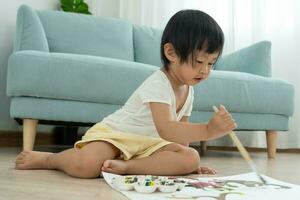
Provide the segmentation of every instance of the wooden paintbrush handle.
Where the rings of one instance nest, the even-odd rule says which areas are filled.
[[[249,154],[240,141],[236,135],[235,132],[232,131],[229,135],[237,147],[239,151],[245,160],[249,165],[254,173],[256,174],[263,184],[267,184],[267,181],[261,176],[257,170],[255,165],[252,160]],[[218,108],[215,106],[213,106],[214,111],[217,112],[218,112]]]
[[[240,141],[234,132],[230,132],[232,133],[229,133],[229,135],[235,144],[242,155],[246,161],[252,163],[252,160],[249,154]]]
[[[249,154],[240,141],[236,135],[235,132],[231,131],[233,132],[229,133],[229,135],[233,141],[234,143],[237,147],[239,151],[244,158],[248,163],[252,163],[252,160]],[[214,111],[217,113],[219,111],[217,107],[215,106],[213,106]]]

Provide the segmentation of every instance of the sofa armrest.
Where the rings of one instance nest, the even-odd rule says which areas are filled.
[[[28,6],[24,5],[22,5],[18,10],[16,28],[16,34],[14,44],[14,52],[24,50],[32,50],[49,52],[49,48],[43,26],[37,14],[33,9]]]
[[[159,68],[154,66],[140,63],[104,57],[74,54],[56,53],[50,53],[38,51],[19,51],[11,55],[8,62],[7,91],[7,96],[26,96],[57,99],[83,101],[88,102],[103,103],[119,105],[123,105],[135,89],[150,75]]]
[[[271,41],[262,41],[234,52],[225,56],[221,57],[215,65],[215,70],[232,71],[244,72],[248,73],[262,76],[267,77],[271,77],[272,72],[271,69]]]

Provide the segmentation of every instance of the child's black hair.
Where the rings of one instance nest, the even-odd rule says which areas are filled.
[[[212,53],[219,52],[219,57],[221,54],[223,49],[224,41],[224,35],[222,30],[215,20],[207,14],[199,10],[182,10],[173,15],[167,24],[163,32],[161,43],[161,58],[164,66],[167,71],[169,66],[169,61],[166,57],[164,53],[164,45],[167,43],[171,43],[175,49],[175,53],[180,57],[181,62],[187,62],[192,55],[192,63],[194,59],[196,50],[204,50],[208,53]]]

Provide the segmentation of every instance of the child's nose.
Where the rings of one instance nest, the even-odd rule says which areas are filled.
[[[201,68],[200,69],[199,73],[202,74],[207,74],[209,71],[210,70],[208,65],[205,65]]]

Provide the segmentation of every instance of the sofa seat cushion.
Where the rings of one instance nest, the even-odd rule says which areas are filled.
[[[211,74],[207,80],[199,84],[194,87],[195,93],[194,106],[193,110],[200,111],[212,111],[212,105],[224,105],[232,112],[249,113],[280,114],[290,116],[293,114],[294,106],[294,88],[292,84],[283,80],[273,78],[269,78],[242,72],[235,72],[215,70]]]
[[[35,51],[21,51],[13,54],[9,59],[7,92],[9,96],[25,96],[47,98],[52,99],[71,100],[122,105],[129,97],[132,92],[152,73],[159,68],[149,65],[116,59],[92,56],[57,53],[47,53]]]
[[[86,102],[67,100],[50,99],[26,97],[13,97],[11,100],[11,109],[10,111],[11,117],[18,118],[30,118],[42,120],[73,122],[94,123],[101,121],[102,119],[121,107],[120,105],[105,104]],[[266,114],[244,113],[232,113],[233,116],[238,125],[238,130],[288,130],[288,116],[282,115]],[[193,111],[190,121],[196,123],[204,123],[208,121],[213,114],[213,112],[199,111]]]
[[[135,89],[150,75],[159,68],[150,65],[116,59],[92,56],[32,51],[20,51],[12,55],[9,60],[7,92],[9,96],[25,96],[55,99],[80,101],[119,105],[123,105]],[[292,85],[285,81],[277,79],[264,77],[241,72],[217,71],[212,71],[210,78],[194,87],[195,95],[193,111],[212,111],[212,106],[223,104],[232,112],[247,113],[277,114],[291,116],[293,112],[294,98],[294,90]]]

